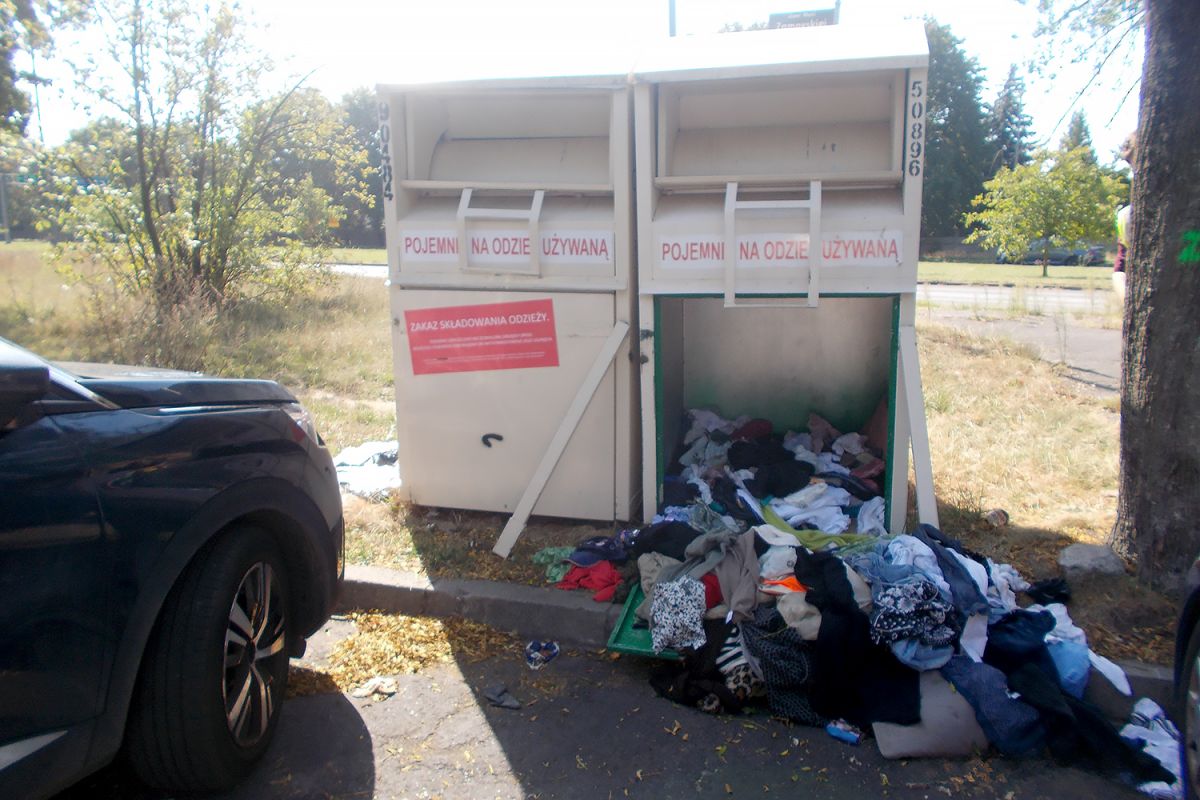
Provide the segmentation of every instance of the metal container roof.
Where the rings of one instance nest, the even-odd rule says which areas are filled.
[[[401,63],[396,72],[403,79],[378,83],[377,90],[386,93],[488,89],[615,89],[632,82],[664,82],[917,68],[928,65],[928,47],[922,22],[909,21],[881,26],[842,25],[780,29],[670,38],[640,47],[635,58],[635,45],[557,48],[535,43],[511,44],[501,53],[477,53],[466,59],[461,52],[446,53],[444,59],[416,59]]]
[[[669,39],[643,54],[633,70],[634,82],[666,82],[916,68],[927,67],[928,47],[922,22],[907,21],[885,26],[832,26],[778,29]]]

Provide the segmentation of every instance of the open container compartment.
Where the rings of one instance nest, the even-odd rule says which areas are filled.
[[[534,514],[598,520],[629,519],[639,508],[637,374],[632,356],[636,311],[633,271],[631,117],[627,69],[608,74],[542,78],[509,78],[412,85],[382,85],[379,90],[400,466],[403,496],[416,504],[517,513],[530,497]],[[546,458],[561,443],[561,456]]]
[[[807,432],[810,413],[821,415],[842,432],[859,431],[865,427],[882,400],[888,407],[888,428],[892,430],[898,349],[898,297],[879,295],[825,297],[819,307],[799,313],[789,308],[724,308],[721,298],[700,296],[661,296],[654,299],[654,388],[655,470],[658,486],[682,448],[688,409],[713,409],[729,420],[741,416],[771,420],[776,432]],[[890,476],[890,453],[884,452],[884,460]]]

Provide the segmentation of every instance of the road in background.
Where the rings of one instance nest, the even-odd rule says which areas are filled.
[[[941,306],[956,306],[971,309],[990,309],[1005,310],[1014,313],[1077,313],[1107,314],[1114,311],[1115,295],[1112,291],[953,284],[923,284],[918,287],[917,298],[919,303],[930,303]]]

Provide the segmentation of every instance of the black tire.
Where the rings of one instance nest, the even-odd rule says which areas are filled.
[[[176,791],[215,791],[229,788],[250,771],[271,742],[286,689],[289,645],[288,588],[283,560],[273,538],[256,527],[241,525],[225,530],[196,557],[168,598],[147,647],[131,709],[126,742],[128,757],[140,777],[149,785]],[[265,608],[259,600],[264,588],[268,602]],[[250,640],[253,648],[238,643]]]
[[[1184,659],[1180,666],[1177,690],[1176,707],[1180,715],[1180,762],[1185,800],[1197,800],[1200,796],[1200,750],[1200,624],[1196,624],[1190,633]]]

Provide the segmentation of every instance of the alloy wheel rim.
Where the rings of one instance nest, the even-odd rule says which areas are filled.
[[[277,577],[270,563],[258,562],[249,568],[242,578],[231,605],[226,628],[222,690],[227,726],[236,743],[242,747],[253,747],[266,735],[276,703],[275,659],[286,657],[284,652],[286,620]]]

